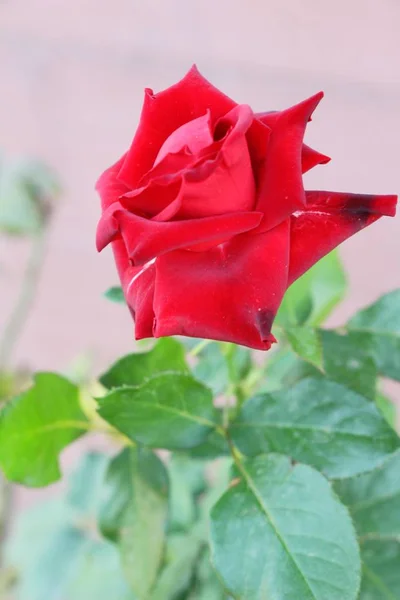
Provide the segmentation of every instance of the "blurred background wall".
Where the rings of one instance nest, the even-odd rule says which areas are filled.
[[[327,93],[307,131],[307,142],[334,158],[331,163],[306,175],[306,187],[370,193],[394,193],[399,191],[400,129],[400,65],[399,54],[400,2],[396,0],[337,0],[333,2],[281,0],[40,0],[0,0],[0,146],[6,153],[29,154],[44,159],[58,171],[64,188],[51,233],[41,289],[14,360],[37,369],[64,369],[82,349],[92,353],[97,369],[132,347],[132,325],[127,311],[104,300],[101,292],[117,282],[110,251],[97,255],[93,243],[100,205],[93,189],[97,175],[123,153],[130,142],[138,120],[144,86],[157,91],[181,78],[194,61],[206,77],[238,101],[249,103],[256,110],[280,109],[323,89]],[[351,284],[348,300],[341,306],[337,321],[381,294],[400,285],[400,220],[384,219],[342,246],[342,251]],[[11,308],[28,250],[23,242],[0,241],[1,265],[0,328]]]

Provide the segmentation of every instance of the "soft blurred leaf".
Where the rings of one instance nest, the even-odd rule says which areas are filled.
[[[100,378],[100,382],[108,389],[125,385],[130,386],[134,386],[142,384],[143,382],[157,374],[170,371],[181,372],[187,372],[188,370],[185,359],[183,346],[173,338],[163,338],[157,342],[153,349],[147,352],[130,354],[120,359],[104,374]]]
[[[362,543],[361,548],[363,565],[362,572],[362,579],[359,600],[398,600],[400,597],[400,540],[379,540],[370,539]]]
[[[120,303],[124,304],[126,303],[124,294],[121,286],[115,286],[114,287],[110,287],[104,294],[105,298],[115,303]]]
[[[210,342],[197,356],[197,363],[192,370],[196,378],[206,384],[213,392],[215,396],[222,394],[227,389],[230,380],[229,367],[226,359],[219,344],[215,342]]]
[[[140,386],[118,388],[112,391],[107,395],[99,399],[99,412],[102,418],[131,439],[144,445],[157,448],[176,449],[191,448],[204,442],[208,435],[217,423],[218,412],[214,407],[211,393],[209,389],[188,375],[176,373],[161,374],[148,380]]]
[[[196,575],[196,588],[192,596],[189,597],[190,600],[215,600],[225,600],[227,596],[211,564],[209,548],[203,550],[203,554],[197,564]]]
[[[21,160],[17,161],[3,161],[0,165],[0,229],[10,233],[23,235],[35,233],[43,226],[52,201],[59,193],[59,185],[53,173],[41,163],[34,161]]]
[[[329,315],[338,303],[343,299],[346,289],[346,278],[338,254],[334,251],[322,259],[293,284],[286,293],[276,319],[276,324],[283,326],[294,326],[306,324],[316,326],[321,324]]]
[[[212,431],[203,443],[189,450],[189,453],[191,457],[199,459],[207,459],[211,460],[223,456],[229,455],[230,453],[229,446],[225,437],[221,436],[218,432]]]
[[[400,450],[391,456],[378,468],[361,476],[335,483],[335,490],[349,509],[355,525],[360,541],[363,565],[363,577],[360,596],[360,600],[390,600],[400,598],[400,476]]]
[[[164,538],[168,509],[168,478],[164,465],[155,454],[145,448],[126,449],[110,463],[107,480],[108,493],[100,514],[100,526],[105,533],[118,541],[125,575],[133,591],[139,600],[147,597],[156,580],[158,571],[160,567],[164,549]]]
[[[379,373],[384,376],[400,381],[400,288],[383,296],[373,304],[359,312],[349,321],[348,326],[350,330],[357,331],[364,334],[364,339],[369,338],[369,343],[371,347],[371,352]]]
[[[152,592],[151,596],[151,600],[176,600],[189,588],[201,546],[199,540],[194,536],[187,534],[174,534],[169,537],[166,554],[166,563]]]
[[[260,600],[266,597],[289,600],[357,600],[360,577],[360,563],[359,552],[353,526],[346,510],[332,492],[330,485],[322,475],[305,465],[293,466],[288,458],[280,455],[261,456],[244,463],[241,467],[242,480],[226,492],[212,510],[211,533],[212,557],[214,566],[227,587],[235,598],[242,600]]]
[[[243,406],[238,418],[231,424],[231,435],[242,452],[252,456],[262,453],[278,452],[290,455],[294,459],[311,465],[332,477],[345,477],[368,470],[380,463],[399,446],[399,439],[373,403],[348,389],[333,382],[322,379],[306,379],[289,389],[265,395],[259,395],[247,401]]]
[[[59,479],[60,473],[58,458],[61,450],[80,436],[85,431],[87,420],[79,405],[79,389],[62,377],[52,373],[38,373],[34,379],[34,385],[28,390],[7,403],[0,412],[0,463],[8,479],[30,486],[44,486]]]
[[[18,517],[16,525],[6,549],[6,563],[19,569],[18,590],[18,600],[58,600],[62,599],[87,600],[94,598],[98,600],[134,600],[124,579],[117,550],[111,543],[102,540],[98,537],[95,526],[96,508],[99,496],[99,483],[104,471],[105,457],[89,453],[72,479],[72,490],[64,499],[50,500],[35,506]],[[83,501],[77,501],[78,495],[82,495]]]
[[[376,403],[379,409],[385,418],[391,426],[395,429],[396,425],[397,413],[396,406],[393,401],[381,392],[378,391],[376,398]]]
[[[205,465],[203,461],[190,459],[190,457],[182,454],[174,453],[168,463],[168,468],[170,483],[170,530],[188,530],[197,517],[196,497],[205,491],[207,486],[204,476]]]

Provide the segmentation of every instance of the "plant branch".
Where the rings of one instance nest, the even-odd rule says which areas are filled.
[[[45,229],[41,228],[33,240],[31,253],[26,268],[23,279],[19,296],[1,337],[0,344],[0,371],[5,370],[11,358],[12,353],[19,337],[24,327],[33,303],[34,296],[35,296],[44,260],[46,243]]]

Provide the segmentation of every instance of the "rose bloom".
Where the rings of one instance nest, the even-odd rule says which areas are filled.
[[[130,149],[118,162],[103,173],[97,184],[103,210],[97,232],[97,246],[100,251],[111,242],[126,301],[134,318],[136,339],[179,335],[233,342],[258,349],[268,350],[275,339],[271,332],[272,323],[287,288],[317,261],[350,236],[385,215],[395,215],[396,197],[304,190],[302,175],[310,169],[331,159],[303,144],[305,128],[322,96],[322,92],[290,108],[276,112],[254,113],[248,105],[236,103],[212,85],[193,67],[180,82],[157,94],[146,88],[140,123]]]

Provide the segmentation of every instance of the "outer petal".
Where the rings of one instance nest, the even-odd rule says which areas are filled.
[[[396,207],[397,197],[392,195],[382,196],[341,193],[318,191],[307,191],[307,207],[294,213],[292,217],[290,252],[289,285],[320,259],[349,237],[374,222],[382,216],[394,216]]]
[[[153,258],[176,249],[182,248],[189,249],[193,246],[195,250],[204,250],[229,239],[234,236],[253,229],[259,225],[263,214],[255,212],[238,212],[213,217],[183,221],[162,222],[145,219],[123,210],[117,210],[113,213],[104,214],[99,226],[99,249],[101,249],[107,241],[113,241],[118,235],[122,235],[130,260],[136,265],[144,264]]]
[[[116,163],[109,168],[101,175],[96,184],[96,189],[100,195],[102,208],[104,210],[108,208],[114,202],[118,201],[119,197],[129,191],[129,188],[122,182],[118,178],[119,173],[121,168],[124,163],[126,155],[122,156]]]
[[[123,278],[123,287],[126,300],[131,313],[135,322],[135,335],[136,339],[152,337],[153,333],[154,315],[153,305],[155,276],[155,268],[154,263],[141,267],[134,267],[128,269]]]
[[[194,65],[187,74],[180,82],[157,94],[153,94],[152,90],[146,90],[139,126],[127,156],[120,174],[121,179],[132,188],[136,187],[141,177],[152,168],[161,147],[166,140],[174,131],[187,122],[203,115],[210,110],[213,123],[237,104],[216,88],[201,75]]]
[[[313,149],[305,144],[303,144],[302,149],[301,159],[302,173],[305,173],[316,166],[320,164],[326,164],[330,162],[331,158]]]
[[[96,185],[96,189],[100,196],[103,211],[107,210],[110,206],[116,202],[121,195],[126,193],[128,189],[125,184],[124,184],[118,180],[118,174],[125,158],[125,154],[120,160],[109,168],[101,175]],[[129,265],[129,259],[123,239],[112,242],[112,248],[120,278],[122,277]]]
[[[179,251],[168,253],[157,259],[154,307],[156,318],[154,336],[182,335],[228,341],[267,351],[275,340],[271,333],[271,325],[285,291],[287,283],[289,248],[289,220],[266,233],[258,235],[241,235],[226,244],[202,253]]]
[[[331,159],[327,156],[313,149],[305,144],[303,144],[301,156],[302,172],[303,174],[319,164],[327,164]],[[279,111],[269,111],[271,112],[258,113],[255,115],[257,119],[272,130],[275,126],[277,124],[280,113]]]
[[[312,113],[323,96],[322,92],[286,110],[279,112],[274,118],[274,123],[268,145],[265,165],[260,186],[258,199],[256,207],[266,215],[262,228],[269,229],[287,218],[292,212],[305,206],[305,194],[302,181],[301,159],[303,140],[306,125]]]

